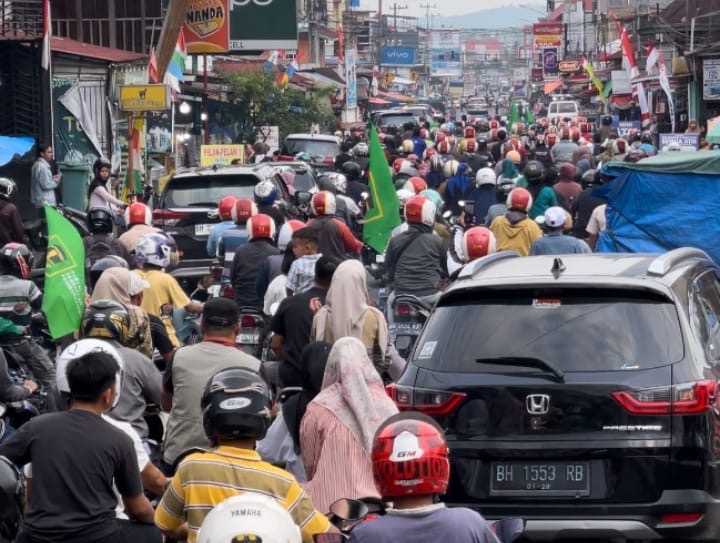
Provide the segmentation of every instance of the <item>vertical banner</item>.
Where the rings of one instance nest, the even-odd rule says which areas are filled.
[[[228,0],[193,0],[188,3],[186,10],[185,23],[183,30],[187,52],[195,54],[214,54],[227,52],[229,45],[229,11]]]
[[[543,78],[546,80],[555,80],[559,78],[559,68],[558,47],[546,47],[542,49],[542,60]]]
[[[345,50],[345,70],[346,92],[346,105],[347,109],[353,109],[357,107],[357,92],[356,69],[356,63],[357,57],[355,48],[349,48]]]

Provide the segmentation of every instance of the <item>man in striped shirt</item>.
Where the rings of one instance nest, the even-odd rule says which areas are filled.
[[[155,524],[168,536],[194,543],[205,516],[217,505],[229,497],[248,491],[258,492],[273,497],[288,511],[301,530],[304,543],[312,543],[313,535],[328,531],[329,523],[326,517],[316,511],[311,501],[292,475],[263,461],[255,450],[255,442],[264,436],[271,419],[270,410],[271,404],[269,387],[257,373],[244,368],[230,368],[216,373],[207,384],[201,401],[204,428],[214,447],[210,451],[193,453],[183,459],[155,512]]]

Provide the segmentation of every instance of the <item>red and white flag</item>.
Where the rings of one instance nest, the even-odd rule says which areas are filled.
[[[51,46],[51,23],[50,0],[44,0],[43,5],[43,38],[41,60],[41,65],[43,70],[49,70],[50,66]]]
[[[650,114],[646,94],[643,83],[634,81],[640,76],[634,51],[625,27],[621,27],[621,41],[623,53],[623,64],[630,77],[632,88],[632,94],[641,109],[641,119],[644,121],[649,120]]]
[[[675,129],[675,113],[674,102],[672,96],[672,92],[669,81],[666,64],[663,52],[653,44],[649,44],[647,49],[648,57],[646,66],[646,70],[649,74],[653,68],[657,67],[659,76],[659,83],[667,98],[668,103],[668,107],[673,133]]]

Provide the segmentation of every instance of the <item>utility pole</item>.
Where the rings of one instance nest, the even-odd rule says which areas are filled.
[[[426,31],[429,35],[430,27],[430,10],[433,9],[437,9],[437,5],[435,4],[430,5],[429,3],[427,4],[421,4],[419,7],[422,9],[426,9]]]
[[[399,5],[396,3],[398,2],[394,3],[392,8],[394,13],[393,18],[394,16],[394,31],[397,32],[397,22],[398,16],[397,14],[398,10],[403,10],[408,9],[408,5]]]
[[[156,50],[157,65],[159,80],[163,81],[167,68],[172,58],[181,31],[185,21],[186,10],[192,0],[176,0],[169,3],[167,11]]]
[[[378,0],[378,6],[377,15],[378,19],[377,34],[377,56],[378,78],[382,70],[382,51],[384,34],[383,29],[383,17],[382,12],[383,4],[383,0]]]

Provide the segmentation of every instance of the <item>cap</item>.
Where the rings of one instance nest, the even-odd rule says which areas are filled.
[[[202,316],[202,322],[210,326],[223,327],[229,327],[234,325],[240,320],[240,312],[239,307],[235,301],[224,297],[210,299],[204,306]]]
[[[550,228],[559,228],[564,226],[567,216],[567,212],[563,208],[558,206],[554,206],[547,209],[544,214],[544,224]]]
[[[130,278],[129,295],[134,296],[138,295],[146,289],[150,287],[150,284],[139,274],[135,271],[130,271]]]

